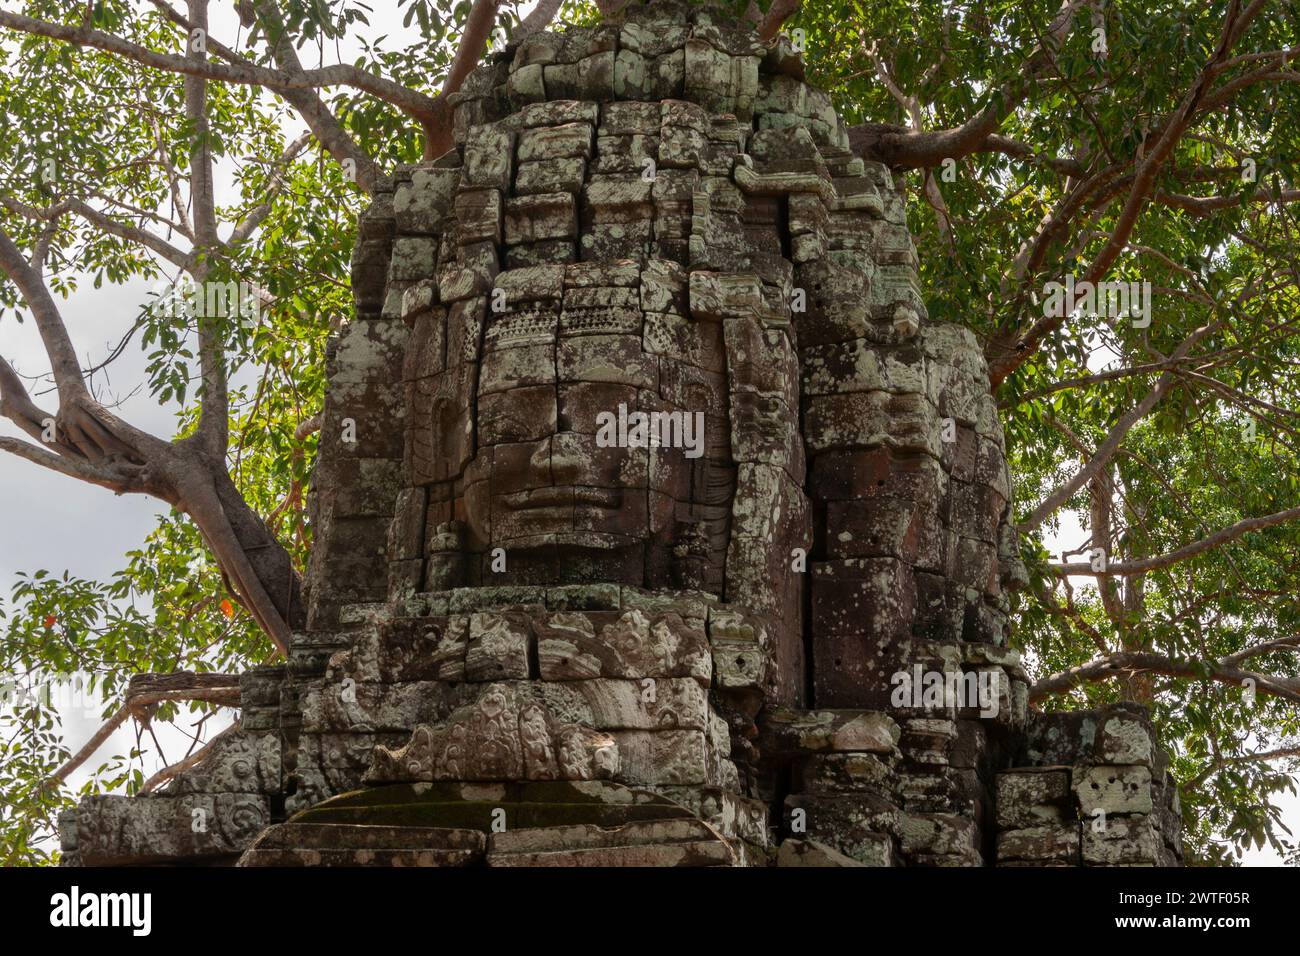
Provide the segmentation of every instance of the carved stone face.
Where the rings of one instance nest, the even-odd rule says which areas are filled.
[[[416,448],[417,467],[450,484],[450,514],[464,530],[460,547],[490,563],[495,549],[505,549],[505,577],[493,576],[491,583],[551,583],[601,572],[602,580],[680,586],[683,563],[696,558],[721,564],[734,484],[729,440],[722,323],[693,319],[686,307],[686,273],[673,263],[618,261],[534,267],[506,271],[487,300],[455,304],[447,311],[448,368],[415,389],[416,431],[432,438],[432,446]],[[457,345],[482,335],[476,360],[450,364]],[[664,311],[642,311],[642,300]]]
[[[785,181],[733,180],[750,119],[683,100],[597,98],[589,102],[556,99],[465,126],[461,151],[434,165],[411,170],[393,194],[395,237],[383,307],[414,327],[407,355],[408,481],[395,526],[396,589],[438,591],[457,587],[607,583],[706,590],[748,603],[777,604],[789,581],[773,586],[772,571],[807,537],[802,495],[805,468],[799,437],[798,367],[788,313],[795,268],[783,243]],[[756,133],[760,160],[781,144],[815,157],[818,149],[807,131]]]

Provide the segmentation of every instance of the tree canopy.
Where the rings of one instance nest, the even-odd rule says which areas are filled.
[[[1022,549],[1032,586],[1018,597],[1013,641],[1029,655],[1037,706],[1052,708],[1127,699],[1149,704],[1180,781],[1189,854],[1202,862],[1230,862],[1251,844],[1297,854],[1277,808],[1300,764],[1300,514],[1297,202],[1300,197],[1300,4],[1286,0],[832,0],[734,4],[768,38],[802,54],[811,79],[832,93],[859,153],[907,173],[913,196],[910,212],[930,317],[971,327],[984,346],[1006,430]],[[371,4],[348,0],[25,0],[0,14],[0,412],[29,437],[0,437],[8,468],[52,469],[119,493],[147,493],[171,508],[111,580],[93,581],[34,567],[0,603],[1,666],[11,689],[36,690],[56,674],[90,674],[106,720],[170,720],[223,706],[210,681],[152,696],[131,692],[130,678],[147,673],[233,673],[281,654],[302,613],[297,587],[312,534],[303,506],[323,392],[325,341],[352,308],[347,276],[356,215],[378,176],[450,146],[449,98],[487,50],[553,24],[616,16],[621,2],[399,0],[403,41]],[[0,715],[0,862],[50,862],[54,816],[78,798],[62,781],[85,759],[100,768],[83,790],[149,790],[138,754],[76,754],[49,699],[18,692]],[[60,301],[74,288],[141,280],[159,283],[118,348],[88,358],[73,351]],[[149,394],[184,408],[174,435],[149,435],[121,419],[96,389],[96,375],[127,348],[144,350]],[[1052,284],[1067,279],[1133,288],[1128,312],[1053,302]],[[49,365],[19,370],[4,360],[4,328],[33,322]],[[247,311],[172,308],[185,288],[233,287],[253,303]]]

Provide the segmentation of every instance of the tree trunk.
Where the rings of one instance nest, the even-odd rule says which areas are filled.
[[[291,630],[306,623],[299,575],[289,554],[233,484],[222,460],[213,460],[196,445],[183,442],[173,445],[162,470],[163,484],[158,493],[192,518],[217,562],[229,588],[283,654],[287,653]]]

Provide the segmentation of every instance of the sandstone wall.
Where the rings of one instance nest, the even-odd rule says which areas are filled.
[[[490,59],[454,97],[457,148],[437,160],[397,169],[360,219],[352,272],[357,314],[333,343],[312,506],[316,540],[308,576],[309,621],[283,667],[258,669],[245,679],[242,734],[205,769],[148,800],[87,803],[64,827],[70,861],[223,856],[242,850],[268,821],[251,861],[353,860],[376,849],[327,826],[393,813],[382,794],[426,801],[430,861],[679,860],[797,865],[1164,864],[1178,859],[1176,795],[1148,726],[1129,713],[1061,717],[1030,714],[1020,655],[1008,645],[1008,591],[1024,583],[1010,516],[1003,436],[981,351],[969,329],[930,320],[923,304],[901,177],[853,155],[829,96],[804,81],[801,63],[784,41],[770,48],[708,7],[632,6],[619,23],[536,35]],[[705,437],[697,458],[666,447],[603,447],[597,417],[617,409],[703,415]],[[726,846],[713,846],[692,823],[618,819],[666,845],[644,852],[601,829],[611,805],[683,806]],[[502,800],[532,822],[529,835],[475,839],[498,783]],[[989,690],[981,700],[899,694],[899,674]],[[219,838],[180,832],[195,799],[212,799]],[[577,825],[557,807],[590,799],[600,808]],[[1110,829],[1090,829],[1100,807]]]

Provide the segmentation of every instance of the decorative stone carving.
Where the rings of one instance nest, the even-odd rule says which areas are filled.
[[[1027,582],[1012,526],[1003,436],[980,347],[970,330],[930,318],[920,289],[901,176],[853,155],[829,95],[809,85],[786,40],[767,47],[725,10],[662,1],[630,5],[602,25],[535,34],[491,57],[452,97],[456,147],[434,161],[396,168],[360,219],[352,268],[357,312],[330,348],[321,445],[313,481],[309,616],[282,669],[249,679],[242,735],[159,799],[88,802],[62,826],[69,862],[234,855],[269,821],[244,864],[463,864],[1102,865],[1179,859],[1176,791],[1143,715],[1125,710],[1076,716],[1030,714],[1025,671],[1008,643],[1008,591]],[[221,840],[181,839],[172,822],[189,802],[212,798]],[[1095,808],[1116,816],[1113,830],[1092,833],[1084,814]],[[505,834],[491,829],[494,808],[509,820]],[[898,679],[940,690],[910,694]]]
[[[535,700],[520,700],[514,689],[506,684],[488,684],[474,704],[455,710],[446,723],[437,727],[417,725],[409,742],[397,752],[380,745],[375,748],[372,766],[364,778],[369,782],[392,782],[430,780],[583,780],[613,777],[619,770],[619,749],[613,737],[582,725],[557,721],[545,704]]]

